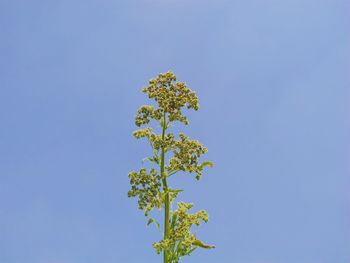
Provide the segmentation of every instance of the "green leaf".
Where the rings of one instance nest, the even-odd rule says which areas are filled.
[[[201,166],[202,167],[208,166],[208,167],[212,168],[213,167],[213,163],[209,161],[206,161],[202,163]]]
[[[152,223],[156,224],[156,226],[160,231],[160,226],[159,222],[158,222],[153,218],[149,218],[148,223],[147,221],[147,226],[148,226]]]
[[[181,239],[177,245],[176,251],[175,252],[177,255],[181,255],[182,251],[182,241]]]
[[[196,248],[197,250],[197,247],[195,247],[191,249],[187,252],[186,251],[186,255],[190,255]]]
[[[176,193],[176,194],[180,192],[181,192],[185,191],[181,189],[168,189],[168,192]]]
[[[204,244],[203,242],[197,239],[192,243],[192,244],[196,246],[197,246],[208,249],[215,248],[215,246],[211,245]]]
[[[177,214],[174,213],[172,216],[171,222],[171,226],[170,226],[172,230],[174,230],[176,221],[177,219]]]
[[[143,163],[146,159],[147,160],[154,163],[159,164],[159,161],[158,156],[155,156],[151,157],[147,157],[143,159],[142,160]]]

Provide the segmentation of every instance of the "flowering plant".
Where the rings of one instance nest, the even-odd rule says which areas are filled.
[[[184,82],[178,82],[174,73],[166,72],[149,81],[149,85],[143,88],[143,92],[156,101],[157,106],[143,105],[138,109],[135,119],[136,126],[147,125],[153,120],[160,124],[161,134],[156,134],[151,127],[147,127],[133,131],[133,136],[138,139],[146,137],[152,148],[154,154],[146,159],[157,168],[142,168],[138,171],[132,171],[128,175],[132,189],[128,191],[128,197],[138,197],[138,208],[142,210],[148,219],[148,225],[154,223],[160,230],[160,223],[148,215],[155,208],[164,209],[163,239],[152,244],[158,254],[163,253],[163,263],[178,263],[183,256],[189,255],[199,247],[208,249],[215,248],[200,241],[190,230],[193,225],[199,226],[202,222],[208,222],[208,214],[203,210],[192,214],[187,211],[193,207],[193,203],[178,202],[175,210],[171,209],[175,199],[182,190],[171,188],[168,184],[168,178],[179,172],[186,172],[194,175],[198,181],[201,177],[205,167],[213,167],[210,161],[199,162],[200,157],[208,151],[198,140],[192,140],[181,132],[178,137],[168,131],[173,122],[181,122],[188,126],[187,117],[182,114],[182,108],[199,110],[198,99],[194,91],[188,88]]]

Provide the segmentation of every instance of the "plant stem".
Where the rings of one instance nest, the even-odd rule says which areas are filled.
[[[164,239],[167,239],[169,235],[169,222],[170,206],[169,195],[166,177],[164,173],[165,165],[165,151],[164,146],[162,146],[161,157],[161,163],[160,167],[163,185],[163,187],[165,194],[164,207],[165,211],[164,222]],[[163,115],[162,135],[162,139],[163,141],[165,137],[166,123],[166,113],[165,111]],[[164,251],[163,263],[168,263],[168,252],[165,248]]]

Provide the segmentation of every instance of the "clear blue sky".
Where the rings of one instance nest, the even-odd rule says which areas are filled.
[[[0,0],[0,263],[112,263],[161,262],[161,257],[154,253],[151,243],[161,238],[155,227],[145,227],[146,221],[135,202],[126,196],[129,186],[127,172],[141,167],[141,159],[151,153],[147,143],[133,139],[130,133],[135,129],[133,120],[137,107],[149,102],[139,89],[157,74],[171,69],[196,92],[200,98],[201,110],[189,115],[191,125],[178,128],[209,147],[208,157],[216,166],[207,172],[199,183],[189,176],[179,175],[177,182],[186,188],[181,200],[195,203],[195,209],[207,209],[211,221],[199,229],[197,235],[218,248],[211,251],[197,251],[182,262],[229,263],[349,263],[350,259],[349,97],[350,73],[350,3],[346,0],[244,0],[235,1],[175,0],[86,0],[38,1]]]

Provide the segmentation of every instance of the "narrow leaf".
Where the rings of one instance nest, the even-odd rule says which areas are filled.
[[[160,231],[160,226],[159,222],[158,222],[153,218],[149,218],[148,223],[147,221],[147,226],[148,226],[152,223],[156,224],[156,226]]]
[[[201,166],[202,167],[208,166],[208,167],[212,168],[213,167],[213,163],[209,161],[206,161],[202,163]]]
[[[200,247],[208,249],[215,248],[215,246],[211,245],[204,244],[203,242],[197,239],[192,243],[192,244]]]

